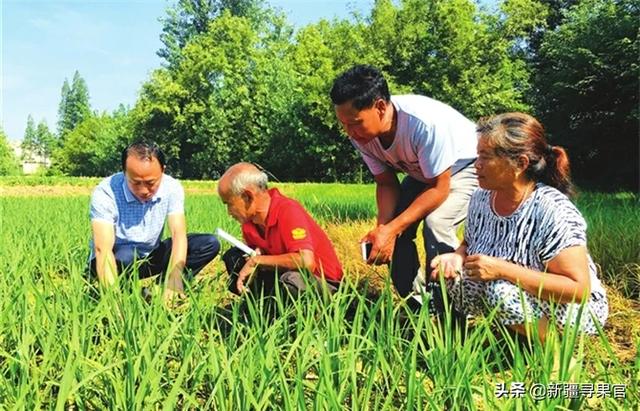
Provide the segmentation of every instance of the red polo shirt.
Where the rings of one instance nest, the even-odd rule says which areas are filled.
[[[321,279],[323,275],[326,279],[337,282],[341,280],[343,275],[342,268],[331,242],[325,233],[313,219],[298,202],[282,195],[275,187],[268,191],[271,198],[269,209],[267,216],[264,237],[260,235],[256,225],[251,222],[244,223],[242,229],[244,240],[252,248],[259,247],[265,255],[279,255],[297,252],[304,249],[313,251],[317,268],[313,274]]]

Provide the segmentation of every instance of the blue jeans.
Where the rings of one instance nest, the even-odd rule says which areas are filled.
[[[187,234],[187,255],[184,275],[187,279],[191,279],[211,261],[213,260],[220,250],[220,244],[218,240],[215,236],[208,234]],[[160,243],[152,252],[143,259],[138,260],[141,262],[138,268],[138,273],[140,278],[144,278],[160,274],[163,275],[167,270],[171,255],[172,243],[172,239],[168,238]],[[114,250],[118,272],[121,273],[132,268],[135,261],[132,256],[123,256]],[[96,269],[96,263],[95,258],[90,261],[90,271],[93,276],[97,276]]]

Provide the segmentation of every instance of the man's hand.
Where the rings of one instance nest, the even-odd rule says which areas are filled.
[[[463,256],[454,252],[452,253],[448,253],[436,256],[431,262],[431,266],[432,270],[431,275],[431,280],[438,280],[441,271],[445,279],[454,279],[463,267],[464,260]]]
[[[117,279],[117,275],[114,273],[115,269],[116,268],[110,268],[110,266],[104,269],[102,277],[99,276],[99,281],[100,283],[103,287],[107,288],[115,284]],[[115,260],[115,257],[111,258],[110,259],[110,256],[106,258],[108,262],[112,262],[109,260]]]
[[[509,264],[504,260],[480,254],[475,254],[467,257],[464,264],[465,272],[469,279],[477,281],[491,281],[501,279],[501,272],[503,272],[504,264]]]
[[[256,258],[258,256],[254,256],[248,258],[245,264],[238,274],[238,278],[236,282],[236,288],[241,295],[245,290],[245,286],[244,284],[255,271],[258,265]]]
[[[176,301],[180,299],[185,298],[184,289],[182,280],[180,276],[170,276],[167,282],[165,289],[163,293],[163,300],[166,305],[171,305]]]
[[[368,242],[372,243],[372,249],[367,262],[369,264],[380,265],[390,263],[393,253],[397,234],[392,231],[386,224],[381,224],[365,235],[361,240],[361,242]]]

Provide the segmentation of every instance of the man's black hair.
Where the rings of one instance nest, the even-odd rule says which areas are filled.
[[[386,81],[379,69],[369,65],[357,65],[343,73],[335,79],[330,94],[332,101],[334,105],[339,105],[352,100],[352,106],[358,110],[371,107],[377,99],[382,99],[388,103],[390,100],[390,95]]]
[[[162,168],[165,168],[165,156],[161,149],[155,142],[143,140],[139,140],[132,143],[122,151],[121,158],[122,170],[126,171],[126,160],[131,155],[135,155],[138,159],[150,160],[153,158],[157,158]]]

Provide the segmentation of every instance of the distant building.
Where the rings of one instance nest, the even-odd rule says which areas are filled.
[[[34,153],[25,153],[21,146],[21,142],[17,141],[11,141],[10,144],[14,152],[16,157],[21,164],[22,172],[27,175],[36,173],[41,167],[48,168],[51,166],[51,162],[50,158],[46,158]]]

